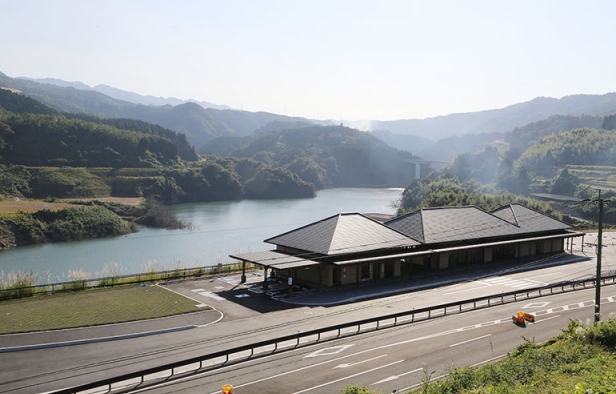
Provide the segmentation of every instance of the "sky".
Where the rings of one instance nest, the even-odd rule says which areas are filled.
[[[518,0],[514,1],[452,0],[278,0],[0,0],[0,71],[11,77],[54,78],[93,85],[104,84],[139,94],[205,101],[248,111],[262,111],[314,119],[359,120],[419,119],[443,115],[500,108],[542,96],[559,98],[575,94],[603,94],[616,91],[616,22],[616,0]]]

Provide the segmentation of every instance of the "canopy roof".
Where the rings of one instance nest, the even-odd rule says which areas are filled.
[[[256,252],[251,252],[238,254],[229,256],[232,258],[257,264],[262,266],[280,269],[286,269],[311,266],[319,264],[319,261],[305,259],[300,256],[296,256],[274,251],[260,251]]]

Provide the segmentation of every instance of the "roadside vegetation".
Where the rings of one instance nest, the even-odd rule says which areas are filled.
[[[153,284],[158,282],[190,278],[197,278],[205,276],[226,275],[242,271],[242,263],[220,264],[204,267],[166,269],[159,268],[155,263],[147,263],[145,272],[133,274],[123,274],[123,268],[115,263],[109,263],[93,275],[92,273],[81,269],[77,270],[69,270],[66,281],[50,281],[49,274],[43,274],[44,277],[38,277],[29,272],[19,271],[6,274],[0,270],[0,301],[22,298],[34,297],[66,292],[70,292],[117,286],[141,284]],[[257,268],[251,264],[246,264],[245,271],[251,271]]]
[[[426,394],[450,394],[454,393],[465,394],[533,394],[556,393],[583,394],[616,394],[616,320],[608,318],[595,325],[585,325],[578,321],[571,321],[561,334],[541,344],[535,344],[528,340],[519,346],[505,359],[499,362],[478,367],[465,367],[453,368],[447,377],[439,381],[430,382],[432,373],[428,370],[424,370],[424,383],[412,392]],[[383,394],[362,387],[350,386],[342,390],[342,394]]]

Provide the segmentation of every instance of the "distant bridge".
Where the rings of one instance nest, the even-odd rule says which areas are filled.
[[[403,160],[403,162],[413,164],[415,165],[415,179],[419,179],[421,178],[420,174],[420,170],[422,165],[431,164],[449,164],[452,162],[446,161],[427,160],[419,159],[405,159],[407,160]]]

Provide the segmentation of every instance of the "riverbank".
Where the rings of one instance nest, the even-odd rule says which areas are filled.
[[[102,203],[89,206],[75,206],[54,210],[46,209],[33,212],[18,211],[14,213],[0,214],[0,248],[11,248],[16,246],[56,242],[72,241],[121,235],[136,231],[135,224],[124,219],[115,211],[126,211],[123,207],[104,205]],[[142,207],[139,211],[146,211]]]
[[[173,230],[137,225],[139,231],[120,236],[85,240],[77,242],[60,242],[21,246],[0,251],[0,270],[6,274],[21,271],[30,272],[38,278],[37,283],[70,281],[69,272],[89,272],[91,278],[106,276],[105,271],[124,275],[142,272],[170,270],[182,268],[213,266],[236,262],[227,255],[271,249],[271,245],[267,244],[263,240],[342,212],[353,212],[395,214],[394,203],[399,200],[402,189],[367,189],[345,188],[320,190],[315,198],[276,200],[247,200],[181,204],[166,206],[170,213],[183,222],[192,223],[191,227]]]
[[[0,250],[18,246],[55,242],[78,241],[89,239],[116,236],[138,231],[137,224],[153,227],[169,229],[178,229],[189,228],[191,224],[177,219],[162,203],[152,198],[147,199],[131,198],[110,198],[100,199],[83,199],[58,202],[54,199],[40,201],[12,199],[4,205],[5,212],[0,211]]]

